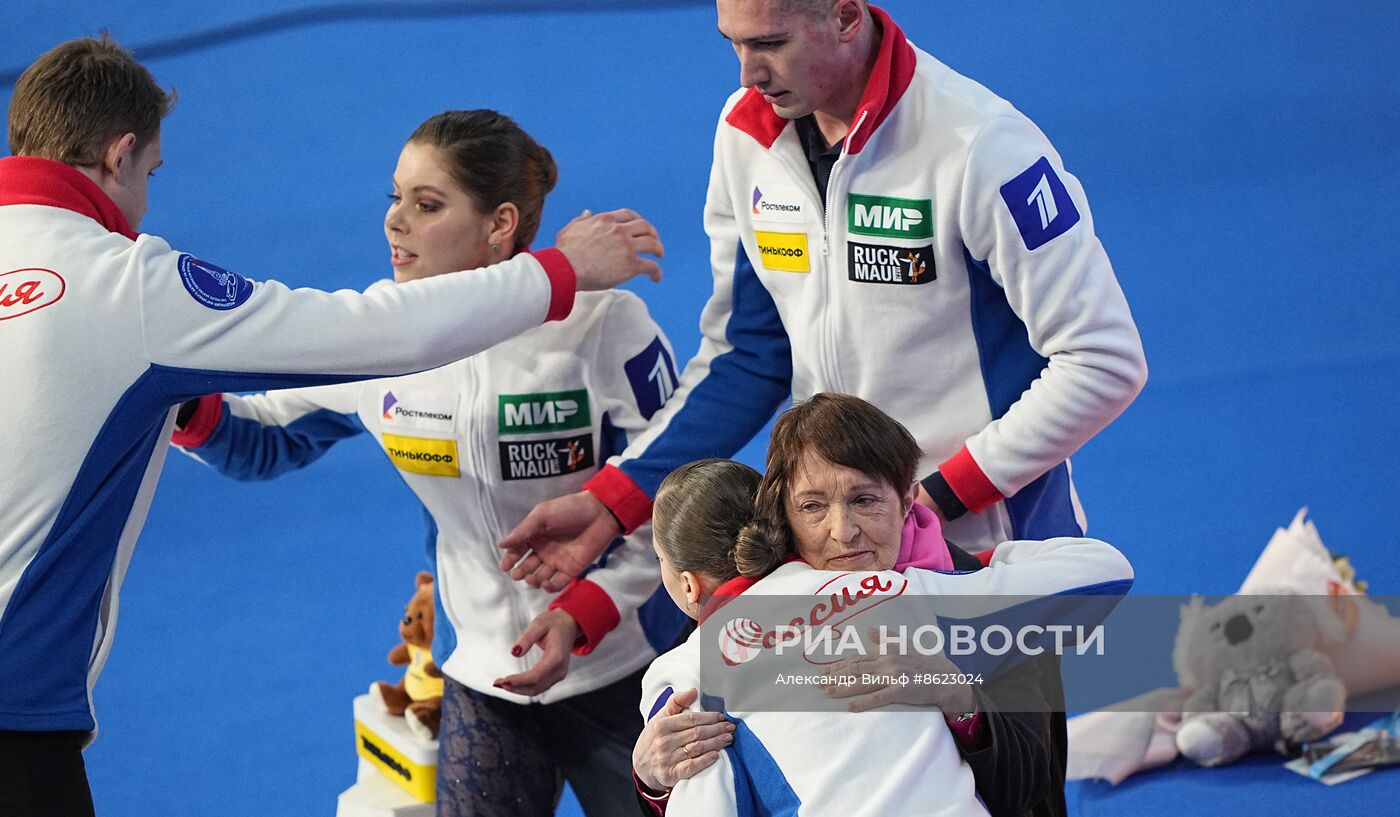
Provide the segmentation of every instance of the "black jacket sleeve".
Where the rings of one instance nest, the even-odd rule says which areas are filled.
[[[987,728],[987,745],[975,751],[959,750],[974,773],[976,790],[992,817],[1063,817],[1068,813],[1064,793],[1067,753],[1065,707],[1057,657],[1049,654],[1022,664],[985,684],[977,693]],[[955,570],[981,569],[980,560],[950,544]]]

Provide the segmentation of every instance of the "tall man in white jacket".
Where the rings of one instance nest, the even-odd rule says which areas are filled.
[[[161,162],[160,125],[172,99],[128,53],[106,37],[65,42],[40,58],[17,82],[9,111],[10,158],[0,159],[0,345],[5,398],[0,401],[0,690],[0,815],[81,815],[93,812],[80,750],[95,729],[90,692],[112,643],[119,589],[166,453],[179,402],[213,392],[323,384],[429,369],[467,356],[546,321],[568,316],[577,290],[606,289],[640,273],[659,278],[659,267],[636,253],[662,253],[651,225],[627,210],[577,220],[560,233],[558,248],[522,255],[490,267],[363,293],[290,290],[272,281],[255,282],[135,231],[146,210],[149,175]]]
[[[865,397],[912,431],[925,453],[922,500],[940,512],[949,540],[975,552],[1008,540],[1082,535],[1084,524],[1066,459],[1128,406],[1145,383],[1146,367],[1138,333],[1094,226],[1083,190],[1040,130],[1009,103],[914,47],[887,13],[860,0],[717,0],[719,29],[736,51],[742,87],[726,103],[718,124],[704,221],[711,243],[714,291],[701,316],[702,343],[667,407],[644,434],[578,493],[541,504],[506,540],[502,567],[533,584],[556,587],[591,562],[612,537],[649,519],[654,489],[673,467],[703,457],[732,455],[759,430],[783,400],[829,390]]]

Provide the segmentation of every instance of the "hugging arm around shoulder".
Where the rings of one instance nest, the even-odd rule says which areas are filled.
[[[986,743],[972,752],[959,745],[960,753],[973,772],[978,794],[992,817],[1063,817],[1067,812],[1064,789],[1067,759],[1066,718],[1058,661],[1052,654],[1018,666],[991,681],[978,692],[978,703],[986,724]],[[1079,557],[1100,559],[1099,573],[1069,580],[1093,583],[1095,579],[1112,580],[1133,574],[1125,559],[1109,546],[1095,543],[1071,553],[1060,553],[1072,561]],[[984,569],[979,559],[954,546],[950,548],[956,570],[980,572]],[[1028,557],[1054,555],[1054,546],[1000,554],[1004,562],[1019,562]],[[1069,545],[1076,540],[1062,540]]]
[[[1064,784],[1067,755],[1062,694],[1058,706],[1047,698],[1056,697],[1059,686],[1058,667],[1051,655],[1020,666],[989,682],[988,687],[978,692],[979,706],[986,720],[987,742],[982,748],[969,752],[959,747],[962,755],[973,771],[978,794],[992,817],[1019,817],[1024,814],[1039,817],[1059,817],[1065,814]],[[1004,705],[1020,709],[1003,709]]]

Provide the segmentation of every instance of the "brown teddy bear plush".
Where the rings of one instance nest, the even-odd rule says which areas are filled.
[[[370,688],[370,695],[389,715],[402,715],[411,731],[429,741],[438,737],[441,719],[441,703],[444,686],[441,672],[433,661],[431,651],[434,635],[434,581],[431,574],[425,571],[419,573],[416,579],[416,589],[399,627],[402,642],[389,651],[388,662],[394,665],[408,665],[403,677],[396,685],[377,680]]]

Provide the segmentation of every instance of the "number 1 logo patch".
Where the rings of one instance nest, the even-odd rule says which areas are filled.
[[[1041,157],[1035,164],[1000,188],[1001,195],[1012,215],[1028,251],[1033,251],[1068,231],[1079,222],[1081,216],[1067,190],[1046,157]]]
[[[650,420],[676,390],[677,380],[674,363],[658,336],[640,353],[625,363],[624,368],[638,405],[638,409],[646,420]]]

